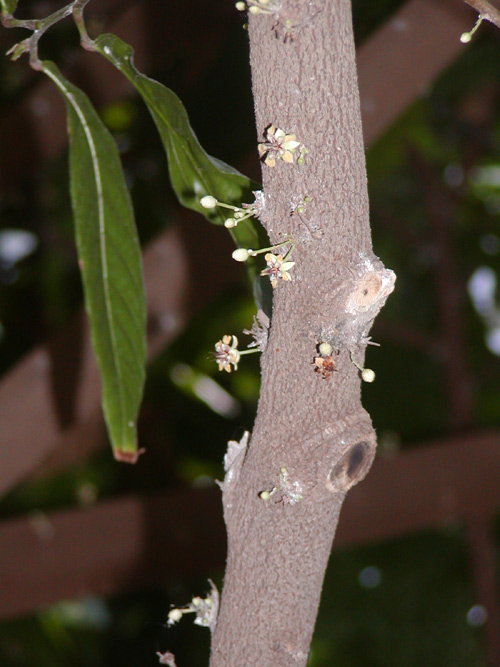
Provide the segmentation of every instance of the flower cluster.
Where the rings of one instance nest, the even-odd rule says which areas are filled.
[[[318,345],[318,350],[319,354],[314,358],[315,371],[321,375],[326,380],[330,379],[331,373],[337,370],[336,359],[332,356],[334,352],[331,343],[323,342]],[[337,350],[336,355],[340,354]]]
[[[290,481],[288,471],[286,467],[281,467],[279,474],[279,482],[277,486],[273,487],[271,491],[264,490],[259,493],[259,496],[262,500],[267,501],[273,496],[279,492],[278,498],[278,502],[282,502],[284,505],[287,504],[293,505],[299,502],[303,499],[301,484],[297,481]]]
[[[269,276],[274,289],[277,285],[279,280],[290,281],[291,277],[289,273],[290,269],[296,264],[290,260],[291,255],[296,243],[291,236],[287,236],[286,240],[282,242],[269,247],[257,250],[242,248],[235,249],[232,254],[233,259],[242,262],[247,261],[250,257],[254,257],[259,254],[266,252],[265,259],[268,267],[261,272],[262,276]],[[285,245],[291,245],[285,256],[272,252]]]
[[[306,205],[311,202],[311,196],[307,195],[300,199],[297,203],[293,202],[291,204],[291,215],[296,214],[302,215],[305,211]]]
[[[296,140],[295,134],[287,134],[281,129],[272,124],[264,131],[265,141],[258,144],[259,157],[270,167],[275,167],[276,160],[280,159],[287,163],[293,163],[295,155],[299,149],[299,155],[297,161],[298,164],[302,164],[304,160],[304,156],[308,150]]]
[[[200,203],[203,208],[212,209],[217,206],[234,211],[233,217],[227,218],[224,223],[225,228],[232,228],[237,227],[238,223],[250,217],[257,216],[257,210],[254,204],[242,204],[242,207],[238,207],[220,202],[214,197],[210,195],[206,195],[200,199]]]
[[[268,275],[274,289],[277,286],[278,280],[290,281],[291,277],[289,271],[296,263],[289,260],[294,247],[295,243],[291,236],[287,236],[284,241],[269,247],[256,250],[249,248],[238,248],[231,254],[235,261],[243,262],[247,261],[250,257],[254,257],[265,252],[265,256],[267,267],[261,273],[262,276]],[[259,207],[258,196],[261,192],[256,192],[256,202],[253,204],[244,204],[240,207],[219,202],[216,198],[211,195],[206,195],[200,199],[200,203],[203,208],[212,209],[218,206],[234,211],[234,216],[225,220],[224,225],[228,228],[232,228],[237,227],[238,223],[252,216],[257,216]],[[286,255],[279,254],[271,252],[287,244],[291,246]],[[309,197],[304,198],[310,201]],[[224,342],[220,342],[222,346]]]
[[[213,582],[209,580],[211,587],[210,593],[205,599],[197,596],[192,598],[191,603],[184,607],[171,609],[168,615],[167,625],[170,626],[178,622],[184,614],[191,613],[195,613],[196,617],[193,623],[200,626],[214,628],[218,610],[219,600],[219,594]]]

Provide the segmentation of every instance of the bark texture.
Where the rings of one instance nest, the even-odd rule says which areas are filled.
[[[263,164],[262,220],[273,243],[283,241],[283,234],[292,234],[296,242],[291,282],[280,281],[274,292],[273,312],[267,346],[262,355],[262,386],[257,417],[249,442],[230,446],[223,491],[224,514],[228,533],[228,560],[220,608],[212,643],[211,667],[282,667],[306,665],[325,571],[340,511],[347,490],[366,475],[375,456],[376,440],[369,416],[360,404],[360,371],[352,362],[351,355],[362,364],[370,326],[394,285],[394,273],[385,269],[372,250],[350,0],[281,0],[274,14],[249,16],[252,74],[258,139],[263,141],[265,128],[272,124],[295,136],[309,150],[302,166],[278,160],[273,168]],[[332,344],[337,368],[327,380],[314,369],[320,341]],[[292,210],[307,194],[312,198],[301,215]],[[278,489],[265,501],[258,493]]]

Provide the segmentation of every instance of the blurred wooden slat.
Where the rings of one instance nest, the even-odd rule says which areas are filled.
[[[357,59],[364,138],[367,145],[380,136],[407,107],[427,92],[435,79],[467,47],[460,42],[460,35],[471,28],[476,19],[476,13],[463,3],[455,0],[410,0],[370,38],[360,47]]]
[[[155,585],[182,576],[206,576],[224,565],[225,540],[220,489],[213,488],[200,491],[176,491],[149,497],[128,497],[104,501],[87,508],[55,512],[47,515],[6,520],[0,524],[0,618],[31,613],[45,605],[85,594],[108,596],[143,586]],[[421,444],[387,459],[379,455],[367,478],[349,492],[343,508],[334,545],[335,549],[377,542],[420,531],[467,524],[472,509],[483,524],[491,522],[500,508],[500,430],[453,437],[447,440]],[[498,618],[498,603],[490,594],[488,612],[490,619]]]
[[[403,534],[462,522],[471,507],[482,517],[492,518],[500,508],[500,430],[488,432],[464,434],[413,447],[397,455],[392,459],[379,454],[375,464],[365,480],[350,491],[343,506],[335,539],[335,547],[365,543],[371,543]]]
[[[142,586],[148,587],[177,578],[201,575],[223,565],[226,546],[219,494],[212,489],[208,491],[181,491],[154,497],[129,497],[103,502],[87,508],[3,522],[0,527],[0,616],[6,617],[30,613],[47,604],[84,595],[112,595]]]

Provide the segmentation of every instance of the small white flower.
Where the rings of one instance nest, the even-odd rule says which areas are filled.
[[[265,164],[274,168],[277,159],[281,159],[287,163],[293,163],[294,159],[294,155],[299,147],[301,147],[301,155],[304,148],[296,138],[295,134],[287,134],[280,128],[278,128],[274,125],[270,125],[266,130],[264,134],[266,140],[258,145],[259,157],[264,160]]]
[[[295,262],[285,261],[282,254],[266,253],[265,258],[268,268],[264,269],[261,273],[262,276],[269,275],[273,289],[277,286],[278,280],[291,281],[291,277],[289,271],[295,264]]]
[[[238,349],[238,340],[236,336],[224,335],[222,339],[215,344],[215,355],[214,353],[215,360],[219,367],[219,371],[225,370],[227,372],[232,372],[232,365],[236,371],[240,360],[240,353]]]

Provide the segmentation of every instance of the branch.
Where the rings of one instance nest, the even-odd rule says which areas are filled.
[[[477,11],[481,19],[487,20],[494,24],[496,27],[500,28],[500,11],[494,7],[486,0],[463,0],[465,2]]]
[[[292,236],[295,242],[292,280],[276,282],[268,343],[261,356],[262,384],[257,417],[245,452],[243,446],[224,483],[223,505],[228,534],[228,559],[218,619],[212,642],[211,667],[259,665],[306,666],[322,583],[341,506],[347,491],[366,475],[374,458],[376,439],[369,417],[360,404],[360,379],[368,375],[362,365],[371,325],[394,285],[394,276],[372,253],[366,180],[350,1],[328,0],[320,4],[303,0],[264,6],[276,13],[249,16],[250,49],[257,131],[261,146],[264,205],[260,218],[275,245]],[[297,141],[308,150],[304,158],[287,155]],[[302,215],[293,215],[297,203],[307,192],[309,200]]]
[[[43,19],[16,19],[10,14],[6,12],[1,12],[0,19],[5,28],[24,28],[33,31],[33,35],[19,43],[17,43],[8,51],[6,55],[11,55],[11,60],[16,60],[24,53],[29,52],[30,56],[30,66],[36,70],[40,70],[42,65],[38,55],[38,42],[45,32],[53,25],[70,15],[75,13],[75,22],[79,30],[82,37],[82,44],[85,45],[88,38],[83,26],[82,12],[89,0],[73,0],[72,2]]]

